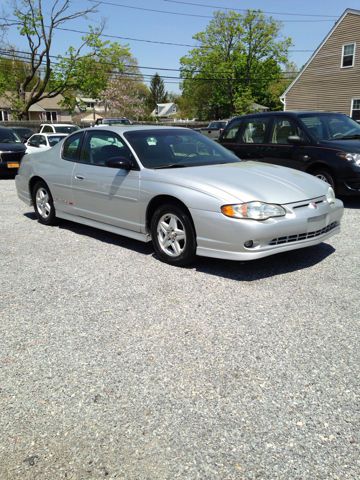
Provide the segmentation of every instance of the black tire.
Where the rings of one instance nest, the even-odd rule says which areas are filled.
[[[328,171],[324,169],[319,169],[312,171],[311,174],[324,181],[330,185],[334,190],[334,192],[336,188],[335,181],[331,173]]]
[[[52,196],[50,191],[48,187],[44,181],[38,181],[34,186],[32,190],[32,197],[35,214],[39,222],[45,225],[54,225],[56,222],[56,214]],[[44,197],[43,208],[40,200],[38,196],[44,193]]]
[[[153,244],[156,255],[162,261],[169,264],[182,267],[190,265],[194,260],[196,256],[196,236],[193,224],[189,213],[183,208],[177,205],[169,203],[159,207],[154,213],[152,217],[150,226]],[[169,231],[165,232],[159,224],[161,222],[169,226]],[[176,222],[177,227],[174,230],[171,226],[171,221]],[[167,241],[169,245],[165,247]],[[184,232],[184,240],[182,238]]]

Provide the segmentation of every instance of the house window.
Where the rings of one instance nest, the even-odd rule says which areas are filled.
[[[9,120],[8,113],[6,110],[0,110],[0,121],[3,121],[4,122]]]
[[[351,117],[355,120],[359,122],[360,122],[360,99],[353,99],[352,102]]]
[[[57,112],[55,111],[51,111],[53,112],[46,112],[46,120],[51,123],[56,122],[57,122]]]
[[[343,45],[342,50],[342,58],[341,67],[344,68],[354,67],[355,47],[355,43],[352,44],[349,44]]]

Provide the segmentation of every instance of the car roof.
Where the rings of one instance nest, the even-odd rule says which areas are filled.
[[[69,135],[65,133],[43,132],[38,132],[36,133],[35,133],[31,136],[40,135],[48,137],[57,137],[62,136],[66,137]]]
[[[285,111],[263,112],[255,112],[251,114],[244,115],[240,115],[233,118],[232,120],[242,118],[262,117],[271,116],[284,116],[284,115],[296,117],[300,115],[326,115],[330,114],[345,115],[344,113],[338,112],[313,111],[297,111],[293,110],[295,111]]]
[[[74,124],[67,123],[69,124],[62,123],[58,123],[54,124],[50,123],[44,123],[40,125],[41,127],[44,126],[55,126],[53,127],[60,126],[77,126]]]
[[[130,131],[132,132],[137,131],[152,131],[157,130],[159,131],[164,130],[193,131],[190,129],[185,127],[163,126],[139,125],[123,125],[119,126],[105,125],[104,126],[100,126],[95,129],[92,127],[85,129],[80,130],[83,131],[92,131],[96,130],[96,132],[103,130],[109,131],[113,131],[117,133],[124,133]],[[80,132],[74,132],[75,134]]]

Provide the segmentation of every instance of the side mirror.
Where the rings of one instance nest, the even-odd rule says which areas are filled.
[[[303,144],[306,142],[300,136],[296,135],[292,135],[288,137],[288,143],[291,144],[296,145]]]
[[[131,170],[132,166],[131,162],[126,158],[124,157],[115,157],[108,159],[105,161],[105,165],[110,168],[114,168],[126,170]]]

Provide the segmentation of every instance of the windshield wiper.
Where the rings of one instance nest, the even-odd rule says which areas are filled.
[[[154,169],[159,169],[176,168],[184,168],[188,166],[188,165],[177,163],[172,163],[174,164],[163,165],[158,167],[154,167]]]
[[[340,137],[337,139],[335,140],[351,139],[360,139],[360,134],[354,134],[350,135],[347,135]]]

